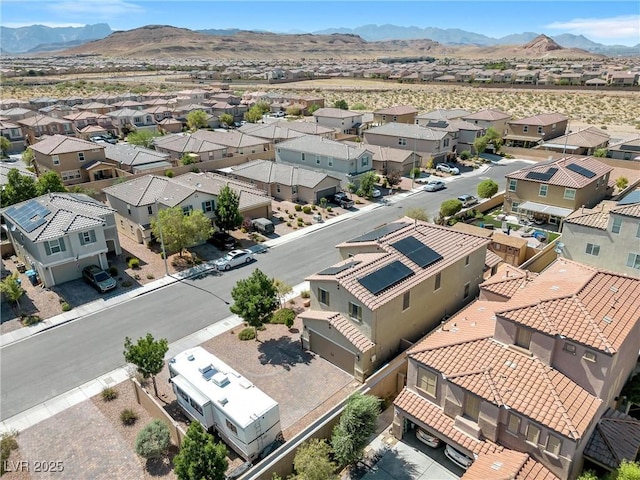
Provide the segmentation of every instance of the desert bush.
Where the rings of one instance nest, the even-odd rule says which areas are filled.
[[[71,305],[69,303],[65,302],[64,301],[61,305],[62,311],[65,312],[66,312],[72,309]]]
[[[120,416],[121,422],[126,426],[130,426],[134,424],[135,424],[138,419],[138,415],[134,410],[130,409],[125,409],[121,411]]]
[[[132,281],[128,280],[126,280],[121,283],[121,286],[127,288],[131,286],[132,285]]]
[[[275,312],[272,316],[270,323],[277,324],[282,324],[287,325],[290,329],[290,325],[292,325],[296,315],[292,309],[288,308],[281,308]]]
[[[153,274],[152,273],[148,273],[146,276],[146,278],[150,280],[155,278]]]
[[[108,268],[108,273],[113,277],[117,276],[119,272],[117,267],[113,266],[112,266]]]
[[[310,290],[303,290],[301,293],[301,297],[305,299],[311,298],[310,297]]]
[[[163,421],[156,419],[147,424],[141,429],[136,438],[135,445],[136,452],[142,457],[148,459],[156,459],[161,458],[169,446],[170,442],[170,433],[168,427]]]
[[[133,257],[128,260],[128,264],[129,268],[134,269],[138,269],[140,266],[140,262],[138,258]]]
[[[238,333],[238,337],[241,341],[254,340],[256,336],[255,329],[251,327],[247,327],[240,331],[239,335]]]
[[[102,390],[101,394],[103,401],[108,402],[114,400],[118,397],[118,391],[111,387],[107,387]]]
[[[166,177],[170,178],[174,177],[174,172],[171,170],[166,170],[164,174]]]
[[[327,212],[331,212],[333,211],[331,206],[328,206],[327,208]]]
[[[0,434],[0,475],[2,475],[6,472],[5,468],[7,464],[7,461],[10,456],[12,451],[19,448],[16,438],[18,434],[17,431],[12,431]]]
[[[38,323],[43,320],[37,315],[32,314],[30,315],[23,315],[21,318],[21,323],[26,326],[29,326],[34,325]]]
[[[295,208],[295,210],[299,212],[303,210],[303,207],[301,206],[302,205],[296,204],[294,208]]]
[[[302,210],[303,210],[303,213],[307,214],[311,214],[312,210],[311,206],[305,205]]]
[[[293,224],[289,221],[285,224],[289,227],[293,226],[291,225]]]
[[[463,160],[468,160],[470,157],[471,159],[471,154],[469,151],[465,150],[466,151],[461,152],[460,157]]]

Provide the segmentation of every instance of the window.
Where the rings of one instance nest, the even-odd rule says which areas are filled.
[[[433,397],[437,396],[436,395],[437,387],[437,375],[430,371],[426,370],[422,368],[418,368],[417,388],[422,391]]]
[[[566,342],[565,343],[563,347],[563,350],[569,353],[571,353],[575,355],[576,351],[576,346],[570,343]]]
[[[54,165],[60,165],[59,155],[54,155],[51,157]]]
[[[583,359],[587,360],[588,361],[596,363],[597,359],[596,355],[592,352],[588,351],[585,351],[584,355],[583,353]]]
[[[351,302],[349,302],[349,315],[351,319],[359,321],[362,321],[362,308],[361,306]]]
[[[402,306],[403,311],[407,310],[410,306],[410,291],[408,291],[404,293],[403,298],[403,308]]]
[[[518,212],[519,204],[519,202],[513,202],[512,205],[512,211],[514,212]]]
[[[523,133],[528,133],[528,125],[524,125],[523,128]]]
[[[392,119],[393,122],[397,122],[397,116],[393,116]]]
[[[62,172],[61,177],[63,181],[67,181],[81,178],[80,170],[73,170],[69,171],[66,171]]]
[[[594,256],[598,256],[599,254],[599,249],[600,249],[599,245],[595,245],[590,243],[587,243],[586,248],[586,254]]]
[[[529,424],[527,428],[526,437],[526,441],[532,444],[537,445],[539,441],[540,435],[540,429],[536,426],[532,424]]]
[[[547,195],[548,189],[548,185],[544,184],[541,184],[539,188],[539,196],[542,197],[546,197]]]
[[[298,192],[298,187],[297,185],[293,185],[292,188],[292,194],[297,194]]]
[[[546,448],[544,449],[548,452],[554,455],[558,456],[560,452],[562,443],[560,439],[559,438],[552,435],[548,435]]]
[[[525,349],[529,349],[531,340],[532,331],[528,329],[524,328],[518,327],[516,337],[516,345]]]
[[[333,166],[333,159],[334,158],[330,157],[328,159],[328,166],[331,167]]]
[[[463,410],[463,416],[464,416],[476,422],[478,421],[480,405],[480,401],[478,397],[474,395],[469,394],[465,394]]]
[[[436,274],[435,279],[434,291],[436,291],[440,289],[441,285],[441,274],[440,272]]]
[[[209,213],[214,211],[214,201],[212,200],[209,200],[202,202],[202,208],[203,212]]]
[[[84,152],[78,152],[78,158],[79,162],[83,162],[85,161],[85,157]]]
[[[148,210],[148,214],[151,215],[153,214],[153,207],[152,205],[148,205],[147,210]]]
[[[46,254],[51,255],[66,251],[65,243],[63,238],[59,238],[59,239],[48,241],[44,243],[45,247]]]
[[[468,266],[470,263],[470,257],[467,255],[465,258],[465,266]]]
[[[639,222],[636,234],[637,239],[638,238],[640,238],[640,224]]]
[[[176,386],[176,388],[178,395],[184,399],[186,403],[189,403],[190,398],[183,390]]]
[[[570,200],[574,200],[575,198],[576,190],[574,189],[569,188],[565,188],[564,193],[564,199]]]
[[[279,194],[281,192],[280,187],[280,185],[278,184],[276,184],[276,189]]]
[[[320,164],[321,162],[321,157],[318,155],[316,155],[316,164]]]
[[[182,209],[183,215],[189,215],[193,208],[191,205],[185,205],[187,206],[183,206]]]
[[[95,243],[96,241],[96,237],[95,232],[96,231],[92,230],[91,231],[85,232],[80,233],[79,236],[81,245],[85,245]]]
[[[202,405],[201,407],[194,399],[190,398],[190,404],[202,417],[203,415],[204,417]]]
[[[369,158],[368,156],[364,156],[363,158],[362,156],[362,166],[368,166],[369,164]]]
[[[398,141],[398,145],[402,146],[406,146],[407,142],[406,144],[406,139],[404,138],[399,138]]]
[[[469,297],[470,291],[470,283],[466,283],[464,286],[464,293],[463,298],[465,299]]]
[[[330,304],[330,299],[329,292],[323,289],[319,288],[318,289],[318,298],[319,302],[327,306],[331,305]]]
[[[615,234],[619,234],[621,230],[622,223],[622,219],[618,217],[614,217],[611,231]]]
[[[517,188],[517,180],[515,179],[510,179],[509,182],[508,186],[508,190],[511,192],[515,192]]]
[[[507,427],[507,431],[510,433],[514,434],[518,434],[519,433],[520,423],[520,418],[514,414],[513,413],[509,413]]]
[[[445,148],[449,146],[450,139],[447,138],[443,140],[443,147]]]
[[[634,253],[629,253],[627,263],[626,265],[629,267],[640,270],[640,254]]]
[[[538,126],[537,129],[537,133],[542,135],[543,134],[544,134],[543,128],[542,126]]]
[[[225,421],[227,428],[235,434],[237,434],[237,430],[236,426],[227,419],[225,419]]]
[[[382,115],[382,120],[385,121],[386,121],[386,115]]]

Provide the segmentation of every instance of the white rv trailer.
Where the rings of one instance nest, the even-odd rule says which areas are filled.
[[[190,418],[201,423],[209,431],[215,430],[222,439],[245,460],[253,460],[280,435],[281,429],[278,403],[219,359],[201,347],[195,347],[177,355],[169,361],[170,380],[179,405]]]

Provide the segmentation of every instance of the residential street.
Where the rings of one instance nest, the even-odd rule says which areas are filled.
[[[97,313],[4,347],[0,351],[0,419],[4,420],[31,407],[123,365],[123,346],[125,335],[136,339],[150,331],[156,338],[164,337],[172,342],[223,319],[229,316],[230,291],[236,281],[249,275],[254,268],[259,268],[269,276],[283,280],[292,285],[302,282],[305,277],[339,260],[335,245],[400,217],[407,208],[422,207],[432,218],[443,201],[465,193],[476,194],[476,186],[483,179],[492,177],[502,188],[505,174],[523,167],[525,162],[509,162],[504,165],[493,165],[484,173],[471,172],[468,176],[456,178],[447,184],[448,188],[437,192],[420,192],[398,202],[381,206],[367,213],[348,218],[315,231],[289,242],[284,243],[256,256],[257,260],[254,264],[215,276],[179,282]]]

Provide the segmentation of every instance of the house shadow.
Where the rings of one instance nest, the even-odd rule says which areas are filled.
[[[262,341],[258,347],[259,354],[258,359],[262,365],[268,365],[279,366],[287,371],[299,364],[304,364],[309,365],[314,357],[308,352],[302,349],[301,341],[297,340],[293,340],[288,336],[282,336],[279,338]]]
[[[352,480],[358,480],[364,478],[370,471],[377,478],[373,472],[383,471],[386,475],[379,478],[392,478],[395,480],[414,480],[417,476],[419,472],[415,464],[408,461],[393,449],[383,448],[369,454],[349,468],[349,478]]]

